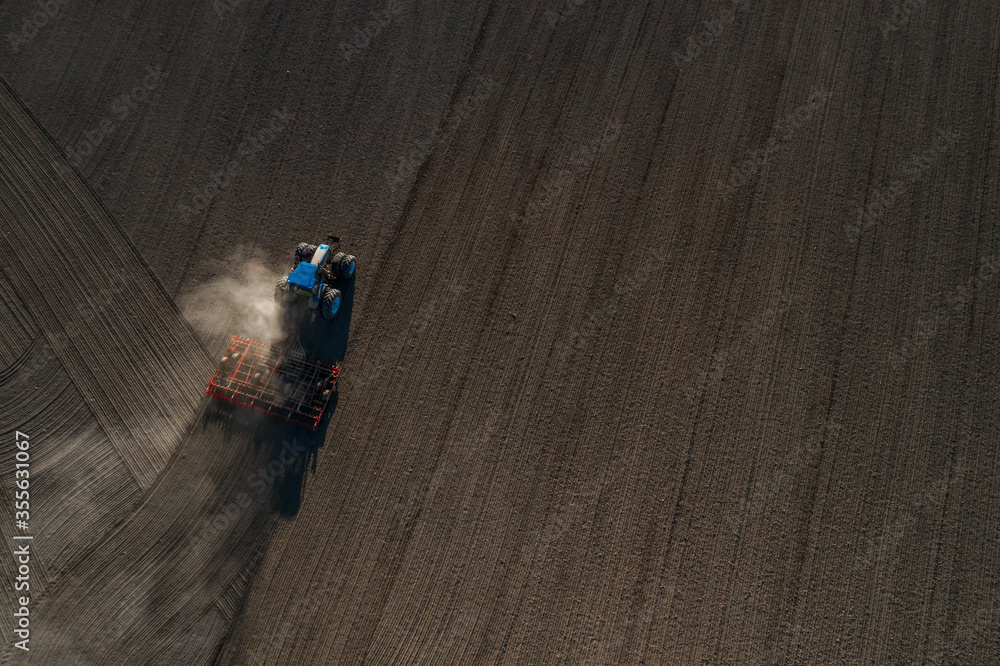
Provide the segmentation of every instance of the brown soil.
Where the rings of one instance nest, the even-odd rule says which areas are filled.
[[[597,2],[359,3],[61,3],[34,36],[10,46],[38,3],[18,0],[0,5],[0,49],[0,504],[13,510],[14,430],[32,436],[32,637],[30,654],[13,648],[11,613],[0,613],[6,660],[52,664],[273,664],[990,663],[1000,644],[997,434],[1000,147],[1000,11],[994,3],[918,3],[894,19],[892,3]],[[215,360],[289,262],[296,243],[343,236],[359,267],[337,324],[312,326],[301,339],[311,354],[343,366],[339,395],[318,435],[210,403],[203,393]],[[225,293],[193,317],[192,294]],[[14,558],[0,558],[0,578],[14,580]]]

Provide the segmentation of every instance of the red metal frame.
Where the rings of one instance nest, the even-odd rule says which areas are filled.
[[[307,359],[301,352],[265,345],[234,335],[227,349],[206,390],[206,394],[225,401],[255,410],[286,421],[316,431],[330,397],[335,390],[340,368]],[[283,376],[291,388],[287,392],[279,379]],[[233,354],[240,354],[235,360]]]

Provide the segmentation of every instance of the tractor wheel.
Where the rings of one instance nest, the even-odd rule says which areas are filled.
[[[340,260],[337,266],[338,272],[341,278],[348,280],[354,277],[355,271],[355,258],[353,255],[345,254]]]
[[[287,291],[287,277],[283,276],[278,280],[275,288],[274,297],[275,301],[279,303],[283,303],[286,301]]]
[[[323,318],[327,320],[332,320],[336,318],[340,309],[342,300],[341,295],[339,290],[327,286],[323,290],[321,298],[320,311]]]
[[[349,279],[354,276],[355,264],[355,257],[338,251],[330,260],[331,265],[331,269],[337,277],[344,279]]]
[[[316,250],[316,246],[306,243],[300,243],[295,250],[295,257],[296,263],[303,261],[310,261]]]

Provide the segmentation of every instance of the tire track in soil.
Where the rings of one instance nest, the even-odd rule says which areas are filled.
[[[42,648],[31,653],[32,660],[84,663],[111,663],[156,655],[170,646],[192,650],[204,649],[201,640],[218,640],[226,622],[212,617],[212,606],[245,566],[245,550],[237,549],[217,562],[211,555],[238,531],[235,525],[195,559],[183,547],[196,524],[217,509],[213,492],[200,494],[201,505],[190,500],[182,488],[193,479],[218,489],[224,472],[210,479],[201,472],[211,468],[213,451],[223,445],[225,468],[231,475],[243,465],[267,461],[271,442],[258,439],[254,457],[239,453],[249,438],[232,438],[226,426],[193,449],[208,461],[194,474],[174,457],[173,469],[180,467],[181,490],[172,476],[155,478],[179,439],[178,429],[194,421],[179,405],[200,403],[204,350],[112,220],[86,186],[59,178],[52,166],[59,154],[6,87],[0,90],[0,148],[7,156],[0,181],[7,225],[5,274],[15,274],[14,283],[45,331],[46,388],[59,388],[52,380],[68,365],[61,392],[47,401],[36,393],[17,417],[17,425],[31,430],[36,448],[40,510],[45,511],[47,500],[69,502],[65,507],[49,506],[40,528],[46,532],[37,543],[42,559],[35,564],[42,583],[49,579],[44,564],[46,557],[66,556],[73,568],[35,597],[36,611],[48,619],[33,636]],[[146,280],[129,293],[100,291],[87,277],[98,277],[98,285],[108,285],[108,270],[143,271]],[[64,275],[66,261],[78,279],[61,285],[70,303],[96,303],[93,308],[56,308],[61,301],[47,296],[53,289],[37,276]],[[109,428],[65,410],[69,405],[91,417],[135,409],[131,430],[113,429],[111,442],[105,435]],[[265,505],[251,517],[251,544],[261,541],[269,512]],[[141,491],[131,477],[154,485],[139,510],[121,522]],[[174,401],[161,413],[173,421],[156,423],[140,410],[157,408],[164,397]],[[165,541],[182,559],[149,558],[149,550]],[[111,405],[96,404],[93,395],[115,395],[115,389],[129,398]],[[130,369],[112,379],[99,364],[109,364]],[[160,460],[139,449],[135,444],[160,446]],[[192,628],[186,617],[205,617],[210,626]],[[46,430],[61,444],[77,438],[70,446],[47,446]],[[29,414],[43,407],[44,421],[35,427]],[[78,372],[87,361],[78,350],[91,354],[90,373]],[[98,477],[97,486],[78,480],[79,475]],[[130,340],[120,337],[129,330],[146,334]],[[31,219],[35,227],[30,230],[14,221]],[[12,374],[18,389],[24,378],[21,372]],[[59,488],[77,481],[68,496]],[[152,386],[141,381],[147,377],[160,378]],[[137,313],[142,315],[142,329],[135,329]],[[188,615],[176,610],[195,604]],[[82,383],[85,395],[73,400]],[[196,512],[178,510],[178,503]],[[50,247],[64,250],[53,256]],[[60,421],[60,412],[73,420]],[[90,239],[101,234],[102,244]]]
[[[381,201],[378,176],[402,144],[431,130],[405,112],[448,103],[454,72],[509,72],[504,87],[456,138],[429,154],[395,226],[386,260],[358,280],[365,313],[353,335],[346,373],[424,303],[446,302],[370,386],[345,392],[298,516],[278,528],[215,661],[229,664],[250,653],[269,663],[359,659],[558,663],[588,659],[730,662],[910,661],[955,638],[968,661],[984,660],[995,631],[961,629],[990,582],[996,456],[986,433],[994,432],[996,312],[988,291],[968,312],[969,335],[953,354],[948,330],[899,371],[887,369],[883,357],[934,305],[931,296],[997,246],[989,163],[995,128],[995,89],[996,9],[974,4],[965,15],[928,6],[889,40],[878,41],[879,6],[831,9],[808,1],[748,11],[674,85],[669,56],[713,9],[666,2],[637,7],[586,4],[552,33],[538,29],[546,6],[491,7],[477,57],[458,47],[434,61],[425,54],[432,25],[468,31],[474,20],[434,11],[384,32],[358,67],[309,90],[303,113],[317,120],[289,135],[280,173],[237,187],[213,210],[202,258],[244,225],[281,258],[321,213],[336,211],[364,257],[399,206]],[[200,73],[189,66],[240,51],[240,37],[219,34],[208,54],[191,47],[206,30],[193,11],[178,44],[199,55],[177,57],[166,70],[188,73],[176,95],[195,122],[156,181],[137,146],[126,153],[137,174],[107,188],[109,197],[134,238],[187,239],[185,230],[143,211],[172,205],[171,188],[217,164],[211,133],[233,137],[231,109],[273,107],[292,93],[279,76],[290,62],[317,78],[330,58],[317,34],[248,50],[247,65],[263,79],[248,102],[244,73]],[[540,183],[562,147],[584,144],[625,91],[629,91],[623,139],[557,199],[536,230],[516,239],[519,270],[504,264],[510,209]],[[840,231],[867,202],[857,183],[888,183],[934,123],[948,119],[963,136],[984,136],[987,150],[967,144],[852,247]],[[797,105],[817,82],[834,90],[832,106],[726,207],[716,201],[714,183],[766,140],[774,118]],[[605,297],[609,276],[662,241],[673,253],[661,277],[631,297],[563,368],[553,361],[552,346]],[[789,284],[800,299],[769,334],[743,350],[704,394],[696,417],[682,395],[716,351],[740,340],[742,328]],[[626,450],[635,450],[636,468],[573,517],[541,560],[521,563],[517,554]],[[760,490],[823,418],[840,409],[852,415],[821,461],[792,476],[774,501]],[[952,498],[933,514],[917,510],[913,496],[933,486],[951,450],[973,462]],[[157,634],[158,645],[213,641],[211,612],[199,601],[179,610],[185,620]],[[288,9],[278,18],[245,5],[226,24],[336,25],[337,9]],[[72,124],[60,114],[71,103],[20,75],[45,117]],[[891,544],[893,557],[865,569],[847,567],[870,539]],[[172,250],[142,244],[159,276],[172,285]],[[726,520],[741,499],[766,501],[735,534]],[[506,420],[479,448],[465,440],[498,413]],[[655,36],[647,49],[620,50],[638,31],[631,20]],[[248,565],[219,554],[232,590]],[[401,527],[395,506],[417,497],[413,522]],[[229,478],[222,459],[198,464],[210,479]],[[161,113],[154,124],[175,139],[177,125]],[[454,304],[441,296],[453,285],[471,285]],[[246,542],[265,543],[265,526],[249,528]],[[507,56],[524,47],[540,56],[530,63]],[[318,138],[322,121],[345,141]],[[296,628],[278,644],[266,643],[287,624]],[[138,619],[122,635],[151,635]],[[335,205],[308,193],[326,186]],[[127,190],[156,189],[147,203]],[[81,589],[66,587],[59,599],[68,604]],[[977,234],[950,229],[970,219]],[[140,510],[149,524],[162,505]],[[937,608],[929,629],[922,608]],[[665,18],[652,29],[643,15]],[[97,555],[83,570],[100,571]]]
[[[50,589],[37,611],[50,619],[38,630],[39,652],[31,657],[45,663],[69,652],[80,655],[81,663],[141,663],[194,639],[196,622],[205,622],[206,614],[219,613],[218,602],[243,580],[256,552],[273,526],[277,487],[268,488],[264,503],[254,503],[220,528],[199,549],[192,549],[193,537],[241,493],[249,491],[249,475],[273,460],[281,441],[299,431],[258,419],[248,427],[235,427],[227,410],[202,412],[186,436],[185,443],[138,508],[100,542]],[[204,635],[220,638],[222,628]]]
[[[7,375],[16,372],[39,339],[39,332],[36,325],[27,317],[23,301],[17,296],[5,274],[0,271],[0,321],[4,323],[0,330],[0,385]]]
[[[0,88],[0,150],[6,155],[1,178],[3,216],[11,222],[3,239],[2,268],[59,357],[141,487],[148,488],[164,465],[194,414],[208,362],[197,339],[101,203],[75,174],[63,179],[55,168],[62,156],[5,83]]]
[[[20,430],[31,435],[31,503],[32,563],[31,596],[36,603],[48,593],[50,584],[73,565],[91,546],[123,519],[141,498],[142,492],[84,400],[47,344],[33,344],[20,364],[0,382],[0,404],[4,405],[0,428],[3,438],[0,448],[0,475],[14,479],[14,430]],[[13,642],[11,622],[6,622],[0,631],[6,642],[8,659]],[[12,561],[3,564],[12,581],[14,576]],[[3,496],[12,502],[13,498],[3,483]],[[13,605],[14,593],[11,586],[9,602]],[[7,538],[13,529],[7,528]]]

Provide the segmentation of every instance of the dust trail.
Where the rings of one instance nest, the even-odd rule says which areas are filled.
[[[237,335],[267,344],[277,341],[283,336],[279,311],[273,297],[276,283],[280,275],[265,265],[259,253],[238,248],[234,255],[219,264],[233,267],[232,273],[212,278],[180,296],[179,303],[182,314],[206,342]]]

